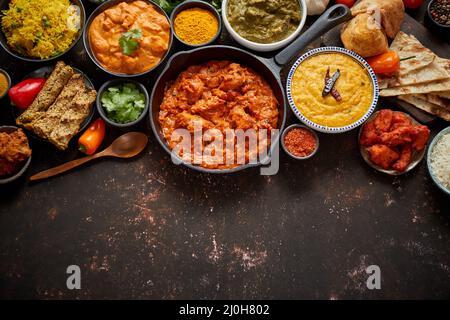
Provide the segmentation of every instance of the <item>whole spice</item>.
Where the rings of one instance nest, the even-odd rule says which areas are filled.
[[[450,0],[436,0],[431,4],[430,9],[430,13],[432,17],[436,22],[440,24],[449,26],[450,24]]]
[[[7,77],[1,72],[0,73],[0,97],[2,97],[6,92],[8,90],[9,84]]]
[[[325,78],[325,88],[323,91],[322,96],[324,97],[330,93],[331,92],[332,97],[338,102],[342,101],[342,98],[339,93],[335,87],[335,84],[340,75],[340,73],[339,68],[336,72],[333,76],[334,77],[330,77],[330,69],[328,66],[327,72]]]
[[[46,78],[30,78],[32,79],[27,79],[19,83],[11,88],[8,93],[11,103],[20,109],[25,109],[29,107],[32,103],[46,82]]]
[[[207,43],[217,34],[219,28],[219,24],[215,15],[207,10],[199,8],[191,8],[182,11],[177,15],[174,21],[174,29],[177,36],[183,41],[189,44],[196,45]]]
[[[284,144],[289,153],[297,157],[306,157],[310,155],[315,151],[317,146],[317,142],[315,137],[309,130],[302,128],[294,128],[289,131],[284,138]]]

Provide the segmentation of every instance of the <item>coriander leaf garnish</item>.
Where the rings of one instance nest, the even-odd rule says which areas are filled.
[[[139,48],[139,44],[137,40],[135,39],[140,39],[142,36],[142,31],[139,29],[133,29],[129,31],[124,33],[119,40],[119,44],[122,50],[123,54],[127,55],[131,55]]]

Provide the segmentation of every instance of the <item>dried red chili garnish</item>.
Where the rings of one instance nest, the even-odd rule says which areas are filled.
[[[284,138],[284,144],[287,150],[293,155],[297,157],[304,157],[308,156],[314,152],[317,146],[317,142],[315,137],[309,130],[302,128],[294,128],[287,133]]]

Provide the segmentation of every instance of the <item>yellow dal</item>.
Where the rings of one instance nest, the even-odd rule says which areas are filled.
[[[352,58],[346,55],[338,53],[316,54],[302,62],[295,72],[291,86],[292,96],[296,106],[306,118],[315,123],[323,126],[334,127],[340,127],[349,125],[362,118],[371,106],[373,99],[373,85],[367,71],[356,61]],[[330,77],[339,69],[341,73],[340,77],[337,81],[335,86],[342,98],[341,102],[336,101],[330,94],[324,98],[322,94],[325,84],[325,77],[328,67],[330,67]]]

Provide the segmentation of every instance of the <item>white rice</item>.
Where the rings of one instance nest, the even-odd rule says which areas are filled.
[[[450,133],[446,133],[436,142],[432,150],[431,155],[430,163],[433,176],[448,190],[450,190]]]

